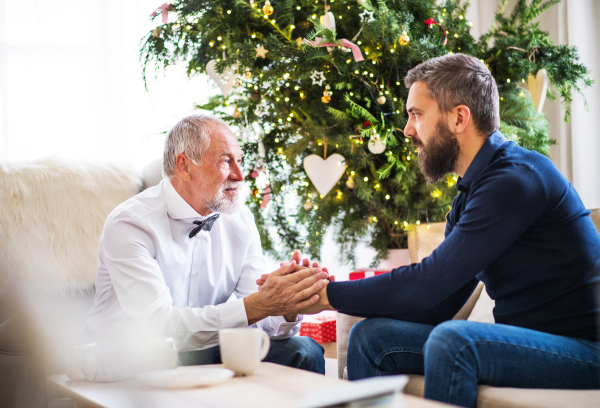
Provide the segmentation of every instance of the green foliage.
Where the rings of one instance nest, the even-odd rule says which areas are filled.
[[[423,61],[452,52],[459,52],[475,56],[485,62],[498,84],[501,97],[501,131],[522,146],[547,154],[550,145],[548,123],[534,108],[528,93],[515,85],[544,67],[566,106],[571,101],[573,89],[578,92],[592,83],[587,69],[579,63],[575,47],[553,45],[533,20],[557,1],[519,0],[508,17],[504,13],[508,1],[504,1],[496,16],[493,28],[476,42],[470,34],[464,8],[458,0],[448,0],[439,6],[435,0],[363,0],[360,5],[354,0],[330,0],[328,4],[335,17],[336,29],[332,31],[320,25],[318,17],[324,14],[323,3],[306,0],[272,0],[274,13],[266,19],[261,10],[265,1],[229,0],[178,0],[170,6],[178,21],[161,25],[158,37],[149,33],[143,40],[141,54],[145,74],[152,69],[156,72],[180,61],[186,61],[188,76],[204,73],[208,62],[216,59],[218,72],[232,66],[241,77],[248,68],[253,76],[225,98],[219,95],[200,107],[221,116],[233,126],[240,138],[249,172],[247,180],[254,190],[248,204],[254,212],[264,249],[282,257],[294,248],[301,248],[318,259],[325,231],[332,224],[337,225],[337,239],[348,262],[354,262],[354,250],[361,239],[370,236],[370,245],[379,252],[374,262],[386,257],[388,249],[406,247],[406,227],[409,223],[442,221],[456,193],[456,175],[449,174],[435,185],[427,185],[418,167],[414,149],[402,132],[407,120],[405,104],[408,92],[402,81],[409,70]],[[320,196],[302,168],[307,155],[330,156],[335,152],[345,157],[345,174],[325,197]],[[314,47],[300,41],[317,37],[333,43],[341,39],[351,40],[360,47],[365,60],[357,63],[351,54],[338,47]],[[254,168],[266,172],[270,181],[271,202],[265,210],[259,206],[266,197],[250,174]],[[368,150],[368,141],[376,134],[387,142],[385,153],[375,155]],[[320,86],[312,83],[312,71],[321,71],[327,80]],[[327,83],[333,94],[328,105],[320,101]],[[268,115],[261,117],[256,115],[257,105],[268,105]],[[269,51],[265,59],[256,56],[255,48],[261,45]],[[401,45],[398,39],[404,29],[410,38],[409,44]],[[373,12],[373,21],[363,21],[359,14],[365,11]],[[428,27],[423,22],[432,17],[441,24]],[[234,104],[242,114],[238,120],[232,117]],[[440,25],[449,33],[446,46]],[[385,104],[377,104],[378,96],[385,96]],[[305,210],[303,206],[308,199],[313,208]]]

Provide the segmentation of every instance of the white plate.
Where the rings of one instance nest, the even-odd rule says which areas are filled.
[[[207,386],[221,383],[234,376],[235,373],[231,370],[219,368],[207,368],[195,366],[189,366],[176,369],[156,371],[141,374],[135,377],[143,383],[149,386],[161,388],[167,388],[171,389]]]

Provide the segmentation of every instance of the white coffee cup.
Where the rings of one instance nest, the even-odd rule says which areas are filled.
[[[270,347],[270,339],[267,333],[260,329],[254,328],[236,328],[219,330],[219,342],[221,359],[226,368],[234,371],[238,375],[248,375],[253,373],[258,368],[259,364],[266,356]]]

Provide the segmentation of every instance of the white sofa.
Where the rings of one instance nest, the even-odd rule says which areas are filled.
[[[106,217],[117,205],[136,194],[145,186],[156,182],[156,171],[143,175],[121,166],[49,159],[32,163],[0,163],[0,407],[22,407],[33,408],[71,406],[73,402],[55,399],[59,396],[46,393],[46,379],[48,375],[67,372],[64,365],[65,353],[78,339],[83,330],[84,317],[93,303],[98,244]]]
[[[478,408],[600,408],[600,390],[566,390],[505,388],[480,385],[477,403]],[[409,244],[411,251],[411,258],[419,261],[430,254],[437,245],[442,242],[445,223],[431,224],[430,231],[425,230],[426,226],[421,226],[409,236]],[[480,283],[466,304],[457,314],[454,319],[478,321],[488,323],[493,323],[492,309],[494,305],[484,289],[484,284]],[[347,347],[349,334],[353,325],[363,319],[338,313],[337,318],[337,342],[338,374],[340,378],[347,378],[346,361]],[[405,389],[405,393],[418,396],[424,396],[424,376],[410,375],[410,380]],[[596,227],[600,232],[600,209],[593,209],[591,215]]]

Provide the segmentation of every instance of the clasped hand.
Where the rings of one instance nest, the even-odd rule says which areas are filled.
[[[287,321],[294,321],[299,313],[309,314],[310,313],[317,313],[322,310],[317,304],[321,298],[326,286],[327,282],[335,280],[334,276],[330,276],[326,267],[321,268],[317,261],[312,262],[306,258],[301,261],[302,255],[300,251],[296,249],[289,263],[282,262],[279,270],[269,274],[263,274],[256,282],[259,288],[259,293],[267,290],[280,289],[276,286],[282,283],[279,280],[281,276],[292,275],[293,280],[299,288],[305,288],[292,297],[293,301],[297,302],[293,312],[289,314],[283,314]],[[312,283],[314,279],[319,279],[319,281]],[[271,286],[271,280],[276,280],[273,284]],[[293,291],[297,288],[289,287]]]

